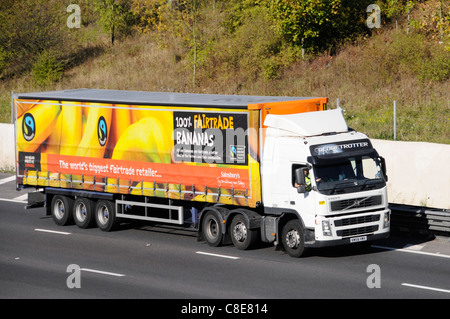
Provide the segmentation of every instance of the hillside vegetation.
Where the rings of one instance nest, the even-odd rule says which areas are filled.
[[[227,0],[133,0],[129,1],[99,0],[64,1],[60,0],[2,0],[0,7],[0,122],[11,122],[11,92],[24,92],[84,88],[230,94],[309,96],[328,96],[331,108],[336,107],[338,98],[350,126],[374,138],[393,139],[393,100],[397,101],[397,140],[424,141],[450,144],[450,10],[448,1],[364,0]],[[381,28],[367,28],[367,21],[371,14],[365,11],[372,2],[381,8]],[[69,9],[70,2],[79,4],[81,21],[74,14],[78,11]]]

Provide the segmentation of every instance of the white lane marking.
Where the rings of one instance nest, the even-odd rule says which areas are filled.
[[[113,276],[119,277],[123,277],[126,275],[117,273],[102,271],[93,269],[85,268],[80,268],[80,270],[88,272],[96,273],[101,274]]]
[[[411,253],[425,255],[437,257],[448,258],[450,259],[450,255],[445,255],[443,254],[426,252],[413,250],[408,249],[396,248],[383,246],[373,245],[371,247],[388,250],[393,250],[402,252],[406,252]]]
[[[20,196],[14,198],[13,200],[18,201],[20,201],[27,202],[28,196],[28,194],[24,194]]]
[[[196,253],[198,254],[211,256],[216,257],[231,259],[238,260],[236,259],[240,259],[240,257],[230,256],[218,254],[209,253],[205,252],[197,251]]]
[[[400,284],[403,286],[406,286],[416,288],[430,290],[441,292],[448,293],[450,293],[450,290],[443,289],[431,287],[418,285],[411,284],[405,283]]]
[[[426,246],[422,245],[417,245],[408,244],[402,248],[404,249],[416,251],[420,251]]]
[[[0,198],[0,201],[12,202],[17,203],[23,204],[27,202],[23,201],[21,201],[9,199]]]
[[[0,180],[0,185],[3,184],[16,180],[16,176],[14,175],[15,176],[11,176]]]
[[[52,233],[56,234],[65,235],[69,235],[72,233],[66,232],[58,231],[43,229],[34,229],[35,231],[42,232]]]

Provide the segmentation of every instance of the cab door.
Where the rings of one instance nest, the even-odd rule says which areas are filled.
[[[289,201],[289,208],[296,210],[300,215],[304,222],[306,227],[314,227],[315,208],[314,206],[315,192],[313,188],[315,184],[312,177],[312,170],[309,170],[306,163],[297,163],[299,162],[290,164],[291,178],[290,185],[288,193]],[[295,170],[298,169],[307,169],[310,177],[311,184],[306,188],[306,192],[300,194],[298,191]]]

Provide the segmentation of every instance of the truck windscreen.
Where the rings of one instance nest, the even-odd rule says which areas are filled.
[[[314,177],[316,182],[317,188],[320,192],[328,195],[342,193],[348,193],[384,187],[385,183],[382,172],[381,166],[378,159],[367,155],[363,155],[345,158],[342,158],[338,161],[321,161],[321,163],[314,166]]]

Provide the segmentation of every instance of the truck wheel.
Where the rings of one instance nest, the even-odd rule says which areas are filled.
[[[232,241],[235,247],[241,250],[246,250],[251,248],[256,242],[258,234],[256,230],[249,229],[245,219],[242,215],[237,215],[233,218],[230,229]]]
[[[73,201],[72,199],[65,196],[57,195],[52,197],[51,206],[51,213],[54,221],[57,225],[64,226],[69,225],[73,223],[72,211]]]
[[[203,221],[202,226],[203,235],[206,241],[210,246],[217,247],[221,244],[223,234],[222,231],[221,227],[220,220],[214,213],[210,212],[204,217]]]
[[[95,207],[95,220],[98,227],[103,231],[111,231],[117,228],[120,220],[116,217],[115,210],[113,202],[106,200],[99,200]]]
[[[88,228],[93,226],[94,220],[94,211],[95,205],[93,201],[89,199],[80,197],[81,198],[76,199],[74,203],[73,210],[73,216],[76,224],[81,228]]]
[[[295,258],[301,257],[304,251],[304,235],[303,228],[300,221],[296,220],[289,220],[283,228],[281,241],[286,252],[292,257],[297,257]]]

